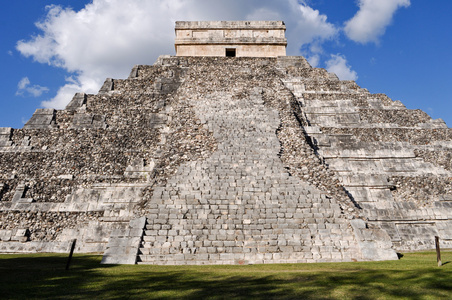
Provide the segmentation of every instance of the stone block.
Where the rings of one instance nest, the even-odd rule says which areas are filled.
[[[372,229],[368,229],[363,220],[355,219],[350,222],[354,230],[355,236],[358,242],[360,254],[361,259],[366,260],[374,261],[383,260],[397,260],[398,258],[396,251],[392,248],[392,244],[389,236],[386,232],[382,230]]]
[[[107,78],[104,82],[100,90],[99,89],[99,94],[104,94],[114,90],[114,80],[111,78]]]
[[[1,231],[0,229],[0,240],[5,241],[10,241],[13,234],[13,231],[11,230],[6,230],[2,229]]]
[[[86,104],[87,99],[87,95],[84,93],[76,93],[69,104],[67,105],[65,109],[69,111],[74,111],[80,108],[84,105]]]
[[[8,138],[9,139],[11,137],[12,133],[12,128],[10,127],[0,127],[0,136],[4,136]]]
[[[137,78],[139,74],[138,75],[139,65],[135,65],[132,69],[130,73],[128,78],[130,79]]]
[[[129,222],[129,226],[130,228],[134,228],[143,230],[145,228],[146,222],[146,217],[142,217],[137,219],[132,220]]]
[[[46,129],[56,127],[55,118],[55,109],[36,109],[35,113],[32,116],[28,122],[24,125],[24,129]]]

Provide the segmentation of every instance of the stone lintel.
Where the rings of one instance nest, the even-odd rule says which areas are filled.
[[[191,29],[195,29],[199,30],[204,29],[275,29],[286,30],[286,27],[283,21],[176,21],[175,30]]]
[[[260,39],[248,38],[226,38],[221,40],[213,39],[178,39],[176,43],[178,45],[224,45],[226,46],[231,45],[278,45],[287,46],[287,38],[264,38]]]

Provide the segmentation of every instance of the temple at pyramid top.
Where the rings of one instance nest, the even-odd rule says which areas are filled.
[[[176,56],[208,56],[251,57],[270,57],[285,56],[287,43],[285,36],[286,27],[283,21],[195,21],[191,22],[187,21],[177,21],[175,28],[176,38],[175,42]]]

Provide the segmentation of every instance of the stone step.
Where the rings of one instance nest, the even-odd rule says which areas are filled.
[[[400,150],[396,151],[389,149],[378,149],[373,148],[373,145],[368,145],[368,147],[356,149],[354,149],[326,148],[319,150],[319,152],[323,157],[328,159],[341,158],[351,158],[374,159],[397,159],[399,158],[412,159],[416,157],[413,150],[409,149]]]

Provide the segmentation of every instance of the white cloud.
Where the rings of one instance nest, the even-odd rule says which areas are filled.
[[[324,41],[332,39],[338,34],[338,29],[332,24],[327,21],[327,16],[322,14],[317,10],[315,10],[306,4],[306,1],[287,0],[283,1],[255,1],[256,6],[262,6],[246,16],[245,19],[254,20],[273,20],[277,19],[284,20],[286,24],[286,36],[288,40],[288,44],[287,51],[288,55],[299,55],[301,46],[311,44],[307,49],[307,55],[314,55],[323,51],[320,45]]]
[[[385,32],[387,26],[389,26],[397,9],[410,6],[410,0],[359,0],[359,10],[352,19],[348,20],[345,24],[344,30],[347,36],[352,40],[364,44],[370,42],[378,43],[379,39]]]
[[[44,108],[49,108],[64,109],[68,103],[73,97],[75,93],[82,91],[87,92],[94,92],[98,90],[98,86],[97,81],[93,80],[89,78],[79,78],[81,79],[71,77],[67,77],[65,85],[59,88],[56,96],[50,100],[43,101],[41,104]],[[83,84],[79,83],[82,82]]]
[[[174,54],[174,24],[176,20],[273,20],[277,19],[285,21],[287,26],[286,35],[289,41],[287,51],[288,55],[299,55],[301,46],[312,43],[317,46],[309,48],[308,55],[315,55],[322,51],[321,42],[335,37],[338,31],[335,26],[327,22],[327,17],[307,5],[304,1],[290,0],[275,1],[271,0],[211,0],[207,1],[191,0],[94,0],[79,11],[52,5],[47,7],[47,14],[44,20],[35,24],[43,33],[17,43],[17,50],[26,57],[31,57],[36,61],[64,69],[71,74],[72,80],[62,87],[54,98],[42,103],[45,107],[64,108],[75,92],[83,91],[89,93],[96,93],[106,77],[125,78],[134,64],[152,64],[160,54]]]
[[[277,11],[264,7],[263,7],[256,10],[252,13],[246,16],[246,20],[282,20],[282,19],[281,15]]]
[[[307,58],[308,61],[310,65],[314,68],[318,67],[320,62],[320,56],[317,54],[313,55],[312,55]]]
[[[28,78],[29,77],[25,77],[21,79],[18,84],[18,90],[23,90],[27,87],[26,86],[30,84],[30,82]]]
[[[326,62],[326,69],[330,72],[334,73],[342,80],[357,80],[358,78],[356,71],[351,70],[351,67],[347,64],[347,60],[346,59],[343,55],[337,54],[335,55],[331,55],[331,59]]]
[[[38,97],[42,95],[42,94],[47,92],[50,90],[46,87],[43,87],[38,85],[34,85],[30,86],[30,81],[28,77],[24,77],[19,81],[18,85],[18,89],[16,92],[16,96],[24,96],[25,94],[28,96]]]
[[[297,23],[296,31],[295,29],[296,34],[300,36],[302,44],[310,43],[314,41],[325,40],[331,39],[336,35],[338,31],[333,24],[327,22],[327,15],[323,15],[317,10],[315,10],[305,4],[298,4],[298,10],[302,13]]]

